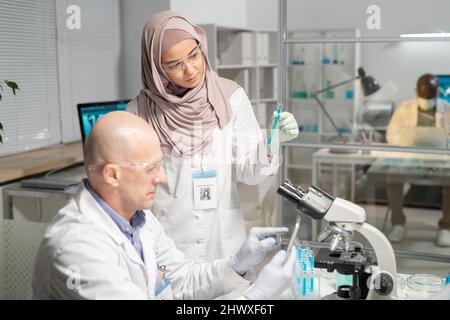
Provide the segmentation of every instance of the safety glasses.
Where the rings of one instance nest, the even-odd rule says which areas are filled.
[[[120,166],[120,167],[137,168],[142,170],[147,177],[155,176],[160,172],[162,160],[158,162],[150,163],[149,162],[137,163],[122,164],[120,163],[110,163]],[[89,171],[94,171],[104,166],[109,163],[103,163],[101,164],[94,164],[87,167],[88,172]]]
[[[187,62],[190,66],[195,65],[201,60],[202,56],[201,48],[199,43],[191,52],[188,56],[182,59],[166,63],[162,63],[163,66],[167,73],[178,73],[184,70],[186,64]]]

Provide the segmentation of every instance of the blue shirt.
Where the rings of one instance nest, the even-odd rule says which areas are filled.
[[[91,194],[107,214],[114,222],[125,236],[129,239],[136,250],[140,256],[143,261],[143,250],[141,241],[139,237],[138,230],[144,225],[146,220],[145,213],[141,210],[137,211],[132,217],[129,222],[118,214],[115,210],[110,207],[91,187],[85,178],[84,183],[86,188]]]

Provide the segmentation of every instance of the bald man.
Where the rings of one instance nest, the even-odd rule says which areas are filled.
[[[166,180],[164,171],[161,167],[162,154],[157,136],[150,125],[142,119],[127,112],[119,111],[109,113],[96,122],[84,145],[84,158],[88,178],[83,181],[75,197],[54,218],[47,230],[36,258],[33,277],[33,295],[36,299],[212,299],[232,291],[250,268],[261,261],[266,253],[276,246],[273,236],[281,232],[286,232],[287,228],[253,228],[248,239],[234,256],[210,262],[200,263],[187,259],[175,246],[151,211],[157,186]],[[295,255],[291,253],[285,264],[285,252],[280,250],[262,270],[255,283],[245,294],[248,299],[274,299],[290,285],[295,263]]]

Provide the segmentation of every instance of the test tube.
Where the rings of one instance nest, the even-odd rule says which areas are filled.
[[[302,271],[302,295],[305,296],[307,295],[307,280],[305,276],[307,272],[307,267],[306,258],[303,254],[304,254],[303,248],[302,251]]]
[[[314,270],[314,257],[313,252],[310,248],[309,250],[308,258],[309,264],[309,272],[311,273],[310,284],[310,290],[312,294],[314,291],[314,276],[313,278]]]
[[[293,245],[297,237],[298,232],[300,228],[301,219],[301,215],[299,214],[298,213],[294,229],[291,236],[288,246],[286,251],[287,253],[285,261],[286,262],[288,258]]]
[[[283,111],[283,107],[280,103],[280,105],[278,105],[274,118],[272,125],[272,126],[268,141],[268,151],[270,154],[271,156],[271,149],[273,136],[275,131],[278,127],[278,123],[280,116]]]

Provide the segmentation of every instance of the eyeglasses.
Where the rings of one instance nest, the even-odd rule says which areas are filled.
[[[153,163],[145,162],[141,163],[137,163],[123,164],[113,163],[121,167],[127,167],[138,168],[143,170],[145,175],[149,177],[154,177],[160,172],[162,160],[161,161]],[[102,167],[108,163],[104,163],[102,164],[94,164],[87,167],[88,172],[89,171],[93,171],[98,169]]]
[[[165,66],[165,70],[170,73],[176,73],[181,72],[184,68],[186,63],[189,63],[191,66],[198,63],[202,57],[202,53],[200,48],[200,44],[198,44],[188,56],[182,59],[175,61],[167,63],[162,63],[163,66]]]

